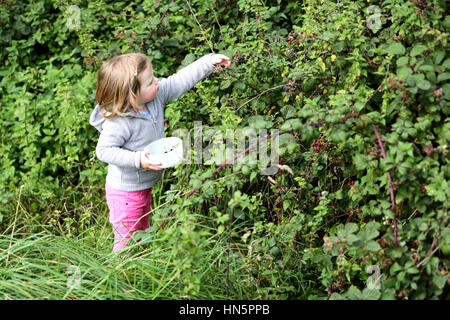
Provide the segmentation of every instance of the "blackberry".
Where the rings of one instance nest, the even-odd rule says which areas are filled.
[[[245,55],[240,55],[239,52],[235,55],[236,61],[236,65],[244,64],[248,62],[249,56]]]
[[[291,78],[285,78],[285,80],[287,83],[287,84],[283,86],[283,90],[287,93],[294,96],[295,95],[294,91],[296,91],[297,87],[296,88],[295,81]]]
[[[342,286],[344,285],[334,283],[333,281],[329,286],[328,291],[330,294],[335,292],[339,292],[339,289],[344,287]]]

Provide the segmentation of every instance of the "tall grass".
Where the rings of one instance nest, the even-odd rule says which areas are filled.
[[[141,241],[128,247],[121,253],[112,253],[112,234],[98,229],[95,241],[91,230],[77,236],[67,236],[55,235],[47,231],[36,233],[30,233],[23,227],[12,233],[10,229],[0,235],[0,298],[5,299],[185,299],[239,299],[256,297],[245,290],[240,286],[226,288],[227,256],[227,240],[225,235],[221,236],[201,230],[202,234],[209,234],[197,243],[183,243],[176,245],[181,240],[177,224],[173,224],[165,230],[155,233],[146,232],[141,234]],[[242,274],[238,269],[243,267],[233,260],[229,266],[233,274]],[[196,250],[192,258],[189,247]]]
[[[303,272],[297,253],[291,250],[283,258],[286,268],[275,268],[270,256],[261,245],[258,253],[252,252],[251,245],[241,240],[242,233],[251,229],[244,220],[235,219],[221,232],[217,231],[218,221],[213,217],[197,213],[202,211],[189,206],[181,207],[162,229],[157,228],[167,217],[167,211],[155,209],[166,206],[161,197],[164,187],[162,183],[154,188],[154,211],[151,216],[152,223],[149,229],[134,235],[136,242],[118,253],[112,253],[113,235],[105,212],[103,195],[96,195],[94,203],[103,203],[97,207],[81,206],[79,210],[89,214],[79,229],[66,222],[62,228],[60,224],[38,224],[28,207],[23,205],[20,194],[15,205],[14,218],[0,234],[0,299],[91,299],[96,300],[119,299],[271,299],[289,298],[306,299],[311,293],[311,289],[316,286],[310,272]],[[262,240],[266,236],[262,235],[255,238]],[[48,212],[49,217],[55,213]]]

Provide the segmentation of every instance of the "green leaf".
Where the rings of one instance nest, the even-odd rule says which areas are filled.
[[[350,234],[346,236],[347,243],[350,245],[351,245],[360,239],[355,235],[353,234]]]
[[[396,261],[391,267],[389,271],[390,275],[392,275],[401,270],[402,270],[402,268]]]
[[[433,65],[425,64],[418,68],[419,71],[432,72],[434,71],[434,67]]]
[[[439,289],[443,289],[447,280],[447,276],[444,276],[436,275],[433,277],[433,281]]]
[[[425,46],[421,44],[418,44],[411,50],[410,54],[411,56],[415,56],[420,55],[424,50],[425,52],[426,48]]]
[[[450,79],[450,73],[446,72],[447,73],[442,73],[438,75],[437,80],[438,82],[442,82],[446,80]]]
[[[380,290],[376,289],[374,289],[364,288],[362,292],[361,299],[364,300],[377,300],[380,298],[381,294]]]
[[[393,43],[388,47],[387,52],[388,54],[397,55],[403,55],[405,52],[405,48],[401,43],[397,42],[396,42],[394,43]]]
[[[355,223],[350,222],[345,225],[345,231],[346,235],[348,235],[357,231],[358,229],[358,225]]]
[[[403,68],[398,69],[397,74],[398,74],[400,78],[406,79],[406,77],[407,77],[413,73],[412,69],[408,67],[401,67]]]
[[[380,226],[381,225],[377,222],[372,221],[368,223],[367,224],[364,229],[366,233],[366,239],[372,239],[378,236],[379,232],[378,229]]]
[[[425,80],[422,80],[417,83],[417,87],[418,87],[423,90],[427,90],[431,88],[431,83],[429,81]]]
[[[438,51],[434,52],[433,57],[434,55],[434,62],[435,64],[439,64],[445,56],[445,51],[443,50],[436,50]]]
[[[415,274],[419,273],[419,269],[415,267],[414,267],[407,269],[407,273],[411,274]]]
[[[370,251],[376,252],[376,251],[380,250],[380,245],[375,241],[370,241],[365,244],[365,248]]]
[[[319,38],[324,40],[326,41],[334,39],[336,36],[335,34],[328,31],[326,31],[320,36],[319,37]]]
[[[182,66],[186,66],[190,64],[195,61],[196,57],[192,54],[190,53],[186,55],[182,62]]]
[[[450,69],[450,58],[448,58],[443,62],[442,67],[445,69]]]
[[[353,162],[357,170],[363,170],[367,167],[368,163],[366,158],[365,156],[361,154],[354,155]]]
[[[347,292],[346,294],[348,298],[348,299],[353,300],[360,300],[361,298],[362,293],[361,292],[358,288],[352,286]]]
[[[402,56],[404,57],[400,57],[397,61],[397,67],[401,67],[407,65],[408,63],[409,58],[406,56]]]
[[[425,79],[425,78],[424,74],[420,73],[418,74],[416,74],[412,75],[412,76],[416,82],[417,83]]]

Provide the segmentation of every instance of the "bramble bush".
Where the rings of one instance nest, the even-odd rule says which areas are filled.
[[[232,57],[232,68],[217,70],[185,95],[165,107],[166,137],[181,129],[194,129],[194,121],[201,121],[204,126],[221,130],[251,127],[260,130],[280,129],[280,169],[272,176],[260,175],[260,165],[245,163],[224,167],[216,174],[217,164],[190,164],[165,171],[162,182],[155,186],[151,228],[140,235],[144,242],[160,231],[173,238],[174,261],[184,297],[196,298],[203,289],[204,273],[196,273],[212,237],[228,238],[213,248],[222,252],[213,263],[224,272],[218,291],[245,292],[254,299],[448,299],[450,238],[448,210],[450,192],[449,147],[450,60],[448,53],[450,18],[446,1],[361,0],[351,1],[306,0],[300,3],[283,1],[140,1],[129,4],[123,1],[36,1],[32,5],[25,1],[4,1],[0,4],[2,76],[0,84],[2,111],[0,116],[1,194],[0,220],[4,229],[15,220],[25,226],[31,220],[63,234],[79,233],[99,222],[106,211],[102,191],[107,167],[95,158],[96,131],[87,124],[94,102],[96,74],[101,62],[123,52],[142,52],[150,57],[157,77],[165,77],[210,51]],[[66,22],[77,17],[70,5],[79,7],[79,25],[72,26]],[[18,206],[33,214],[17,215]],[[168,229],[167,224],[178,224],[180,229]],[[203,147],[212,142],[204,138]]]

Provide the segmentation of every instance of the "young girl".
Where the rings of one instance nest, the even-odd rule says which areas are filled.
[[[154,75],[151,61],[143,54],[136,53],[119,55],[104,63],[99,70],[95,98],[97,104],[90,117],[90,124],[99,130],[100,134],[96,149],[98,159],[109,164],[105,184],[107,204],[110,211],[109,220],[113,227],[115,238],[113,251],[117,251],[125,246],[132,233],[137,230],[145,230],[148,226],[148,218],[146,214],[150,211],[152,186],[162,177],[161,163],[152,163],[148,157],[149,153],[143,151],[144,147],[154,141],[165,137],[164,128],[164,104],[179,97],[212,72],[215,65],[229,67],[231,63],[228,57],[218,54],[208,54],[182,69],[175,74],[159,81]]]

